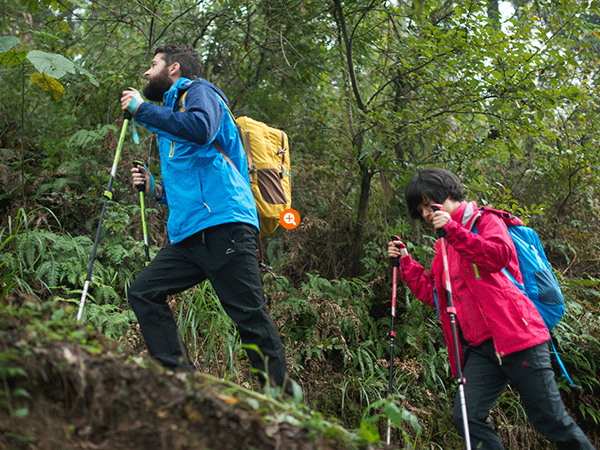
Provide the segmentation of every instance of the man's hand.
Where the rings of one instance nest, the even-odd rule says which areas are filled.
[[[150,174],[143,166],[139,165],[131,169],[133,185],[136,189],[136,190],[140,190],[138,186],[144,186],[143,192],[144,191],[145,196],[148,196],[150,189]]]
[[[138,161],[133,161],[134,167],[131,169],[133,186],[139,191],[143,191],[146,197],[154,197],[158,201],[162,200],[164,194],[162,186],[156,183],[153,176],[142,162]]]
[[[124,90],[122,93],[121,101],[122,111],[128,111],[135,116],[139,107],[144,101],[141,96],[139,92],[135,90]]]

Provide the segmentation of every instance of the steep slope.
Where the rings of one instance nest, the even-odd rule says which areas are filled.
[[[153,362],[139,357],[99,335],[90,327],[81,326],[64,319],[64,311],[49,303],[42,304],[34,297],[12,295],[0,304],[0,374],[3,382],[0,393],[0,449],[68,450],[73,449],[166,449],[256,450],[279,449],[299,450],[328,449],[368,449],[366,442],[335,424],[323,420],[292,400],[285,402],[203,374],[167,371]]]

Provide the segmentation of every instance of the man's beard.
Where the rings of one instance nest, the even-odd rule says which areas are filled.
[[[162,102],[164,99],[164,93],[168,91],[172,87],[172,82],[168,78],[168,72],[166,66],[163,71],[153,79],[149,79],[143,87],[142,92],[146,99],[150,101],[158,102]]]

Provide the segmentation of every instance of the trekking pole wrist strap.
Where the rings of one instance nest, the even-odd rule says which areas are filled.
[[[132,88],[129,88],[135,92],[135,94],[127,108],[128,111],[133,115],[135,110],[140,104],[144,102],[139,91],[136,90]]]
[[[155,197],[156,191],[156,183],[154,178],[150,172],[148,170],[149,180],[149,185],[150,185],[148,193],[146,196],[146,197],[150,198]]]
[[[156,184],[155,180],[153,176],[146,165],[140,161],[136,161],[136,163],[143,167],[146,171],[148,174],[149,178],[148,182],[149,184],[149,188],[148,193],[144,197],[151,198],[155,197],[156,191]]]

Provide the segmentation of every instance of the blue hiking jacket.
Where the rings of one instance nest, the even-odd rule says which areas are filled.
[[[158,135],[164,193],[161,202],[169,205],[167,228],[171,245],[207,228],[231,222],[251,224],[259,230],[259,221],[254,198],[250,186],[246,157],[235,122],[227,110],[225,95],[214,85],[203,79],[189,80],[181,77],[165,95],[165,106],[144,102],[139,107],[134,119]],[[216,140],[235,166],[234,168],[213,145]]]

